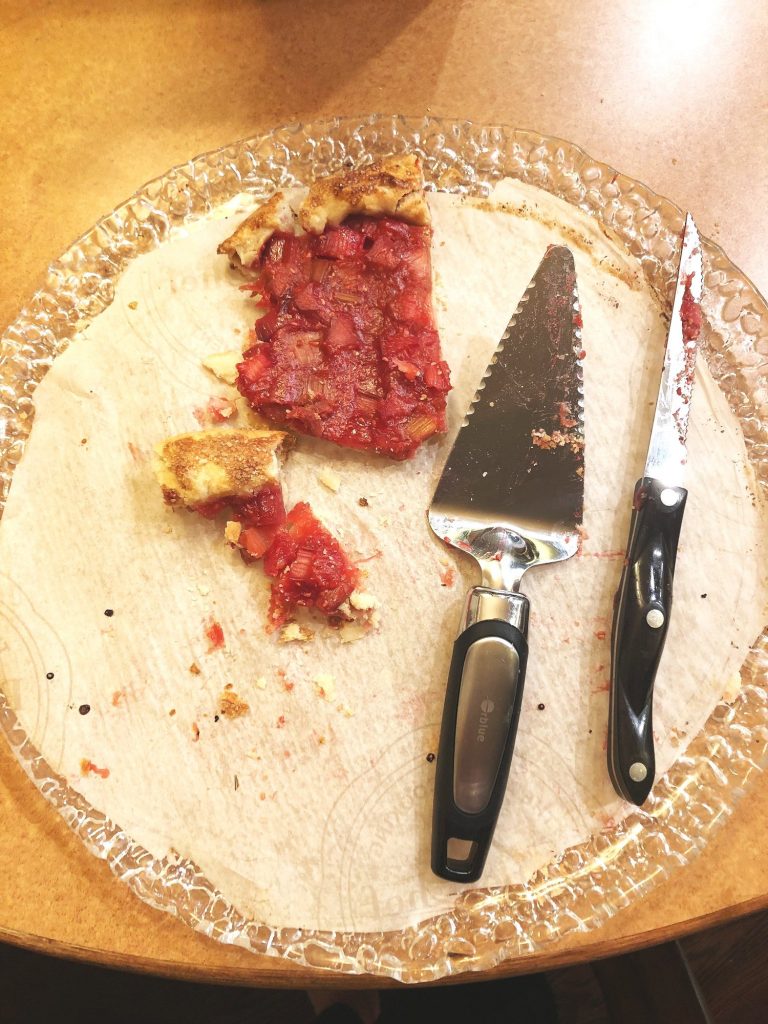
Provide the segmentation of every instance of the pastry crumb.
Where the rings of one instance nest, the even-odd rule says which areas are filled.
[[[260,675],[255,681],[255,687],[260,690],[266,690],[267,682],[266,678]]]
[[[310,630],[301,626],[297,623],[293,622],[288,624],[282,628],[279,639],[280,643],[301,642],[308,642],[314,638],[314,633]]]
[[[727,703],[732,703],[737,697],[741,690],[742,684],[741,675],[737,672],[730,676],[726,684],[721,698]]]
[[[202,366],[219,379],[228,384],[234,385],[238,375],[237,364],[243,361],[243,353],[235,349],[212,354],[202,361]]]
[[[230,543],[237,545],[242,531],[241,523],[234,521],[227,521],[224,531],[225,540]]]
[[[350,596],[349,602],[353,609],[360,611],[369,611],[378,607],[378,600],[372,595],[368,593],[355,590]]]
[[[238,694],[231,688],[231,684],[223,690],[219,698],[219,711],[222,716],[229,719],[233,719],[241,717],[245,715],[249,712],[250,708],[249,704],[240,698]]]
[[[335,678],[332,674],[321,673],[316,676],[314,680],[315,688],[317,695],[321,698],[329,701],[333,700],[335,693]]]
[[[339,491],[341,484],[341,478],[336,472],[328,468],[326,468],[319,473],[318,476],[319,481],[329,490],[335,493]]]

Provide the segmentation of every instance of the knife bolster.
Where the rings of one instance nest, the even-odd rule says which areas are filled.
[[[459,636],[471,626],[478,622],[493,620],[500,620],[516,627],[525,638],[527,634],[530,603],[525,595],[478,586],[472,589],[468,594],[459,632]]]

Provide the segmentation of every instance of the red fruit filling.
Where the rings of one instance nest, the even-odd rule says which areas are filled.
[[[273,578],[269,611],[269,631],[284,624],[298,606],[315,607],[326,615],[335,611],[351,594],[359,582],[359,571],[348,559],[339,543],[315,517],[308,503],[300,502],[288,514],[286,520],[278,529],[270,546],[264,555],[263,566],[267,575]]]
[[[216,500],[194,506],[194,511],[211,520],[226,509],[229,518],[242,524],[242,528],[238,542],[244,558],[248,561],[262,557],[286,517],[281,489],[278,483],[268,483],[248,497],[235,497]]]
[[[449,367],[442,359],[431,304],[430,229],[387,218],[352,217],[339,227],[327,227],[321,235],[274,234],[265,246],[257,264],[261,274],[251,289],[267,311],[255,324],[256,343],[244,353],[236,385],[251,405],[273,422],[353,448],[378,452],[396,459],[409,458],[426,438],[445,429],[446,394],[450,389]]]

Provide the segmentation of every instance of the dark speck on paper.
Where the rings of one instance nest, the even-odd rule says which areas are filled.
[[[46,679],[51,680],[55,677],[53,672],[47,672],[46,675]]]
[[[104,610],[104,615],[108,617],[112,617],[114,614],[114,610],[110,608]]]
[[[80,705],[78,710],[81,715],[86,715],[90,712],[91,708],[89,704]]]
[[[220,718],[221,717],[217,714],[215,714],[214,717],[214,721],[215,723],[219,722]]]
[[[433,753],[428,753],[426,757],[427,762],[431,763],[435,761],[435,754]]]
[[[545,704],[543,703],[539,703],[537,706],[538,710],[542,711],[543,710],[545,709]]]
[[[702,593],[701,596],[702,599],[705,599],[707,597],[707,593]]]

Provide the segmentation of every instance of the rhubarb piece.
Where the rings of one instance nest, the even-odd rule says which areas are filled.
[[[263,559],[264,572],[273,579],[271,591],[268,628],[270,632],[284,624],[299,606],[315,608],[326,615],[333,613],[347,600],[356,588],[360,577],[359,571],[350,561],[335,538],[316,518],[308,504],[303,502],[297,504],[288,514],[285,522],[279,528]]]

